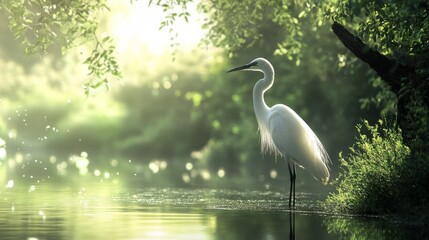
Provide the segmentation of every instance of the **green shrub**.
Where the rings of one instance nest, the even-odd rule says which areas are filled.
[[[339,177],[332,183],[336,188],[336,192],[329,195],[325,205],[330,209],[341,212],[346,212],[370,214],[378,214],[398,211],[403,206],[400,201],[404,201],[402,188],[403,184],[403,167],[408,160],[410,155],[410,149],[404,145],[400,129],[395,126],[389,127],[380,119],[377,125],[371,126],[367,121],[363,121],[363,125],[359,124],[357,127],[358,132],[357,143],[351,147],[349,156],[343,157],[341,153],[339,158],[341,169]],[[363,132],[367,130],[366,134]]]

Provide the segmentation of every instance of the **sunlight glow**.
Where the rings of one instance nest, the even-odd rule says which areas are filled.
[[[0,160],[2,160],[6,158],[7,153],[5,148],[0,146]]]
[[[167,233],[163,231],[149,231],[145,233],[145,236],[149,238],[159,238],[166,237],[167,235]]]
[[[179,46],[187,48],[196,46],[203,37],[205,32],[202,30],[200,20],[202,17],[197,13],[195,5],[190,5],[188,10],[191,14],[188,22],[180,18],[177,19],[173,27],[174,31],[170,33],[168,27],[160,30],[161,23],[164,19],[165,15],[161,7],[154,5],[148,6],[147,2],[143,1],[137,1],[132,3],[116,1],[112,3],[113,14],[111,22],[111,32],[117,43],[117,49],[119,53],[127,51],[135,52],[135,50],[141,48],[142,46],[146,47],[149,52],[156,55],[160,55],[169,50],[171,44],[179,44]],[[177,34],[177,38],[171,40],[172,34]]]

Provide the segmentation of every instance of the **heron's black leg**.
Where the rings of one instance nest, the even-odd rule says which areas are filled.
[[[294,192],[294,173],[292,171],[291,165],[292,164],[294,168],[294,164],[293,163],[290,163],[289,158],[287,160],[288,164],[288,168],[290,177],[290,186],[289,203],[289,208],[291,208],[292,198],[292,192]]]
[[[296,167],[294,163],[293,164],[292,172],[293,180],[293,207],[295,207],[295,194],[296,190],[295,192],[296,188],[295,186],[296,180]]]

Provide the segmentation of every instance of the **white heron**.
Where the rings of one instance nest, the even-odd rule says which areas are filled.
[[[264,100],[264,93],[273,86],[274,78],[274,70],[270,62],[263,58],[257,58],[248,64],[230,70],[227,72],[241,71],[239,70],[250,71],[259,71],[264,74],[264,78],[259,80],[255,85],[253,89],[253,99],[254,109],[261,137],[261,148],[262,152],[269,152],[282,157],[286,159],[288,166],[290,177],[289,207],[295,206],[295,194],[296,166],[297,165],[307,170],[318,180],[326,185],[329,180],[330,175],[328,167],[328,163],[330,159],[325,149],[320,141],[313,131],[297,113],[286,105],[278,104],[268,108]]]

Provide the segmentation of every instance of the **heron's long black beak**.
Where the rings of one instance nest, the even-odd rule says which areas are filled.
[[[228,73],[232,72],[237,71],[248,69],[253,66],[255,66],[258,64],[255,62],[254,62],[238,67],[234,68],[226,72]]]

